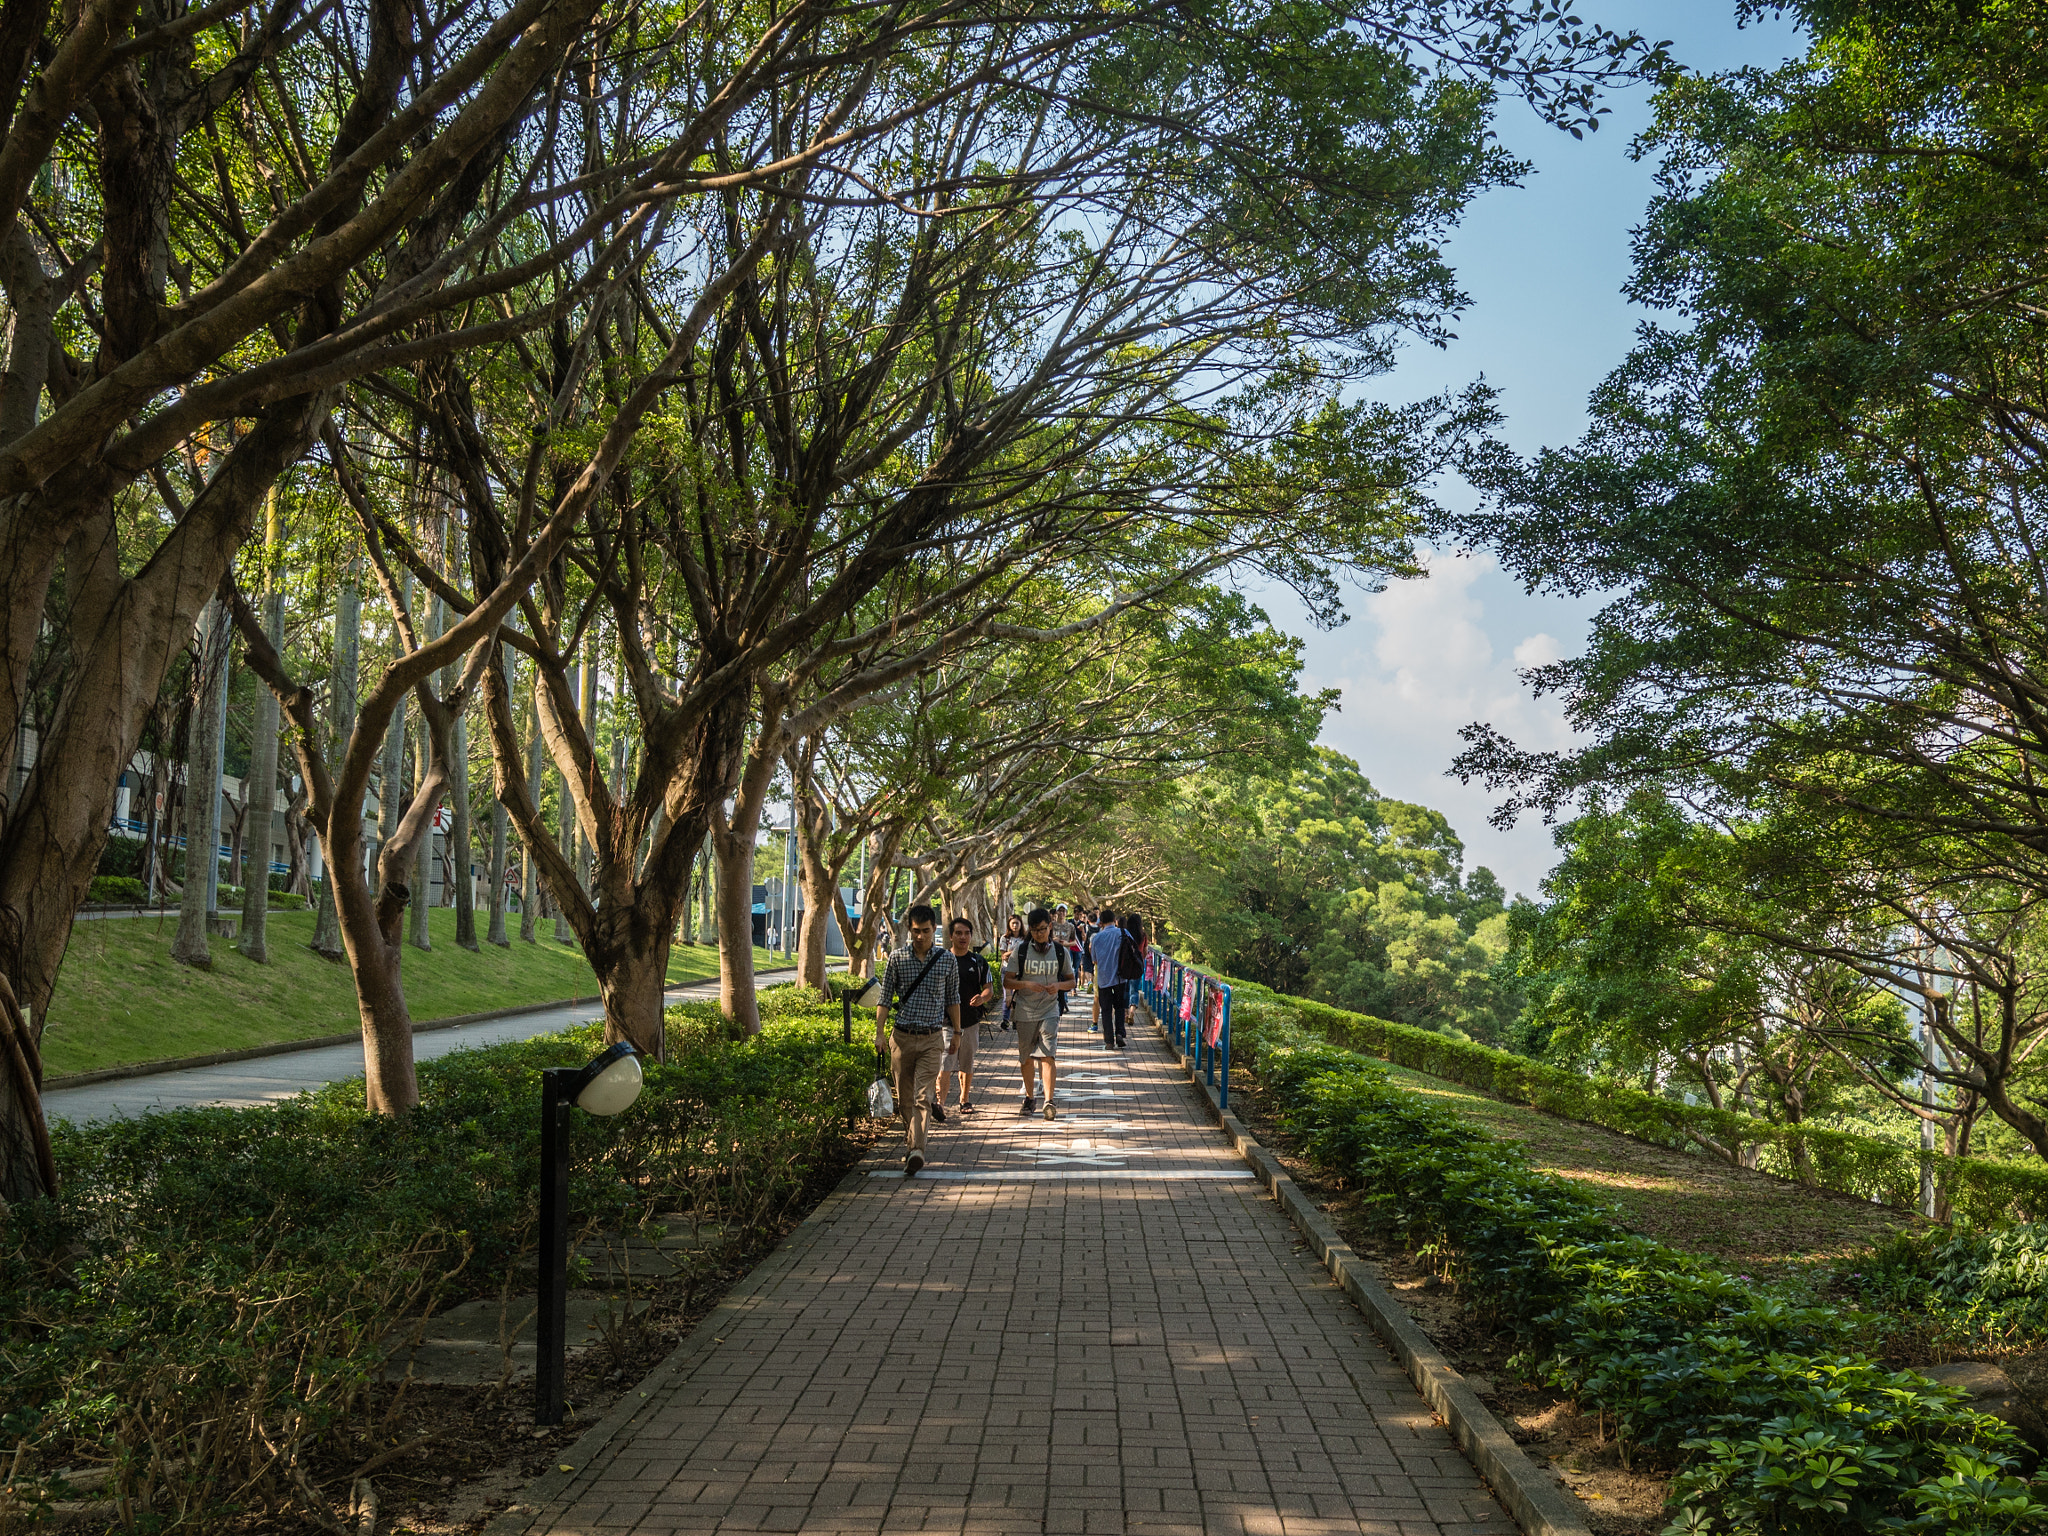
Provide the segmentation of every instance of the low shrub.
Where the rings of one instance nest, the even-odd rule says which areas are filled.
[[[2048,1337],[2048,1225],[2022,1224],[1988,1229],[1968,1228],[1896,1233],[1841,1277],[1854,1293],[1894,1321],[1894,1332],[1925,1347],[1951,1354],[2022,1347]]]
[[[146,898],[144,885],[139,879],[123,876],[97,875],[91,880],[87,899],[89,903],[106,905],[141,906]]]
[[[1932,1169],[1938,1197],[1955,1219],[1985,1225],[2048,1213],[2048,1166],[1952,1156],[1863,1135],[1800,1125],[1782,1125],[1640,1091],[1615,1080],[1578,1074],[1459,1038],[1271,993],[1255,984],[1232,982],[1233,1026],[1273,1010],[1344,1048],[1480,1090],[1501,1099],[1620,1132],[1655,1144],[1719,1155],[1743,1148],[1753,1167],[1900,1209],[1919,1208],[1922,1167]]]
[[[1830,1536],[1881,1529],[1950,1531],[1962,1536],[2048,1527],[2048,1505],[2019,1474],[2023,1449],[2005,1424],[1965,1408],[1962,1393],[1884,1366],[1855,1348],[1861,1316],[1774,1293],[1644,1237],[1616,1236],[1613,1213],[1572,1187],[1530,1168],[1522,1152],[1390,1083],[1383,1067],[1292,1027],[1284,1008],[1265,1003],[1233,1023],[1288,1126],[1315,1159],[1356,1184],[1372,1217],[1459,1286],[1468,1303],[1522,1339],[1517,1366],[1612,1419],[1625,1460],[1646,1456],[1675,1467],[1673,1532]]]
[[[334,1515],[307,1462],[325,1438],[363,1425],[391,1324],[503,1288],[529,1263],[535,1242],[540,1071],[585,1062],[603,1043],[594,1025],[551,1036],[456,1053],[419,1065],[420,1107],[404,1121],[365,1115],[361,1081],[339,1084],[272,1107],[172,1111],[55,1132],[63,1189],[60,1201],[12,1210],[0,1239],[0,1434],[10,1451],[16,1497],[63,1497],[63,1469],[108,1468],[121,1525],[201,1528],[238,1508],[295,1509],[322,1524]],[[761,1036],[678,1048],[673,1019],[669,1065],[650,1064],[641,1101],[615,1120],[571,1116],[572,1209],[583,1224],[622,1229],[657,1216],[718,1225],[744,1242],[774,1231],[818,1171],[842,1161],[844,1126],[860,1110],[871,1064],[839,1044],[836,1010],[779,1005]]]

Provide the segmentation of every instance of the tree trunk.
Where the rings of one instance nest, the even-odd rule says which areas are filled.
[[[754,745],[734,793],[730,818],[713,811],[711,828],[719,865],[718,904],[720,933],[721,1012],[749,1035],[759,1033],[760,1023],[752,958],[752,895],[754,846],[782,743],[774,738],[781,715],[778,701],[769,696],[762,703],[763,736]]]
[[[154,753],[151,764],[145,826],[142,878],[145,904],[155,905],[161,878],[160,844],[163,820],[162,808],[167,805],[168,781],[161,755]]]
[[[267,920],[271,830],[276,807],[278,774],[279,704],[267,686],[258,688],[250,769],[245,785],[244,842],[245,875],[242,926],[236,944],[242,954],[256,963],[267,964]],[[266,626],[273,648],[282,651],[284,594],[274,575],[266,602]],[[273,500],[270,546],[274,549],[277,542]],[[255,853],[252,870],[247,850],[253,839]]]
[[[574,943],[574,932],[570,925],[567,908],[571,896],[568,891],[553,889],[558,884],[566,884],[573,878],[578,834],[574,804],[567,776],[557,773],[558,821],[558,844],[563,860],[562,870],[549,882],[554,901],[554,938],[561,943]]]
[[[221,753],[230,631],[227,616],[217,599],[209,603],[202,618],[196,664],[198,691],[189,734],[186,806],[186,855],[179,924],[170,953],[176,961],[199,968],[211,967],[207,925],[216,877],[221,795]]]
[[[241,781],[239,801],[227,791],[223,772],[223,823],[227,840],[228,885],[241,887],[247,884],[244,860],[244,832],[248,807],[249,786],[246,777]]]
[[[453,780],[451,787],[453,817],[449,836],[451,863],[455,884],[456,944],[472,953],[481,950],[476,933],[474,881],[471,872],[472,832],[467,749],[466,717],[458,715],[453,728]],[[502,896],[496,896],[493,904],[502,906]],[[502,915],[494,920],[502,929]]]
[[[535,944],[539,899],[538,862],[522,828],[521,837],[521,914],[520,937],[523,942]],[[544,779],[543,745],[536,726],[527,748],[527,786],[530,800],[538,807]]]
[[[707,830],[700,855],[702,878],[700,883],[701,919],[699,926],[699,942],[714,945],[719,944],[718,905],[716,893],[717,871],[715,841],[711,833]]]
[[[761,1027],[752,965],[752,837],[750,825],[745,832],[714,830],[718,868],[715,901],[719,930],[721,1012],[749,1035],[758,1033]]]
[[[410,941],[414,947],[423,951],[431,951],[430,917],[432,904],[433,854],[434,826],[429,818],[426,829],[417,843],[410,877],[412,894],[411,900]],[[423,716],[419,723],[419,743],[417,748],[415,797],[423,790],[428,771],[430,723]]]
[[[803,906],[799,936],[797,969],[799,984],[829,998],[827,944],[837,897],[837,879],[825,858],[824,813],[813,797],[799,794],[796,833],[798,880]]]
[[[361,603],[359,582],[360,566],[352,560],[343,570],[337,601],[328,709],[329,761],[338,761],[345,756],[354,733],[359,684]],[[336,960],[343,958],[343,947],[336,909],[331,865],[321,893],[311,948],[324,957]],[[362,805],[351,808],[360,823],[362,817]]]
[[[379,808],[377,823],[377,845],[369,851],[368,867],[381,881],[382,851],[396,835],[406,797],[403,792],[408,727],[406,706],[402,703],[394,712],[386,736],[380,761]]]
[[[508,934],[506,876],[508,868],[509,836],[508,817],[502,802],[494,802],[491,821],[492,833],[488,880],[490,896],[488,906],[489,918],[486,942],[501,947],[509,947],[511,941]]]

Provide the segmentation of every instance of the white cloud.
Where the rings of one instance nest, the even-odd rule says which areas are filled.
[[[1490,557],[1431,556],[1426,578],[1403,582],[1361,600],[1353,622],[1330,634],[1307,636],[1308,686],[1341,689],[1341,709],[1326,720],[1322,740],[1355,759],[1383,793],[1443,810],[1466,843],[1468,867],[1491,867],[1509,889],[1535,895],[1555,855],[1548,829],[1531,817],[1504,833],[1487,824],[1498,798],[1478,783],[1463,785],[1446,773],[1463,744],[1457,732],[1474,721],[1489,723],[1526,748],[1553,749],[1567,745],[1571,736],[1556,698],[1534,699],[1517,672],[1561,658],[1569,649],[1551,630],[1574,627],[1579,615],[1561,606],[1535,613]],[[1512,625],[1542,617],[1547,626],[1512,639]]]

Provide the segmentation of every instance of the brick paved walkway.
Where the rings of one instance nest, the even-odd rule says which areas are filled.
[[[668,1533],[800,1532],[807,1536],[874,1536],[927,1531],[963,1536],[1381,1536],[1512,1536],[1515,1528],[1399,1369],[1205,1116],[1164,1046],[1148,1027],[1121,1053],[1104,1053],[1082,1025],[1067,1027],[1058,1122],[1021,1118],[1013,1039],[985,1029],[978,1113],[933,1129],[933,1166],[913,1181],[892,1170],[853,1180],[739,1286],[655,1379],[643,1404],[571,1473],[556,1474],[494,1525],[492,1536],[664,1536]]]

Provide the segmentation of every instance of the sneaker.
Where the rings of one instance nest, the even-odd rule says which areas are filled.
[[[1049,1098],[1045,1105],[1043,1113],[1043,1118],[1047,1121],[1052,1121],[1056,1119],[1057,1113],[1054,1105]]]
[[[1028,1094],[1023,1097],[1020,1113],[1025,1116],[1029,1116],[1032,1112],[1034,1107],[1034,1101],[1032,1096]]]
[[[930,1107],[931,1116],[937,1123],[944,1124],[947,1118],[942,1105],[935,1101]]]
[[[915,1176],[925,1165],[926,1161],[924,1154],[913,1150],[906,1159],[905,1166],[905,1177]]]

